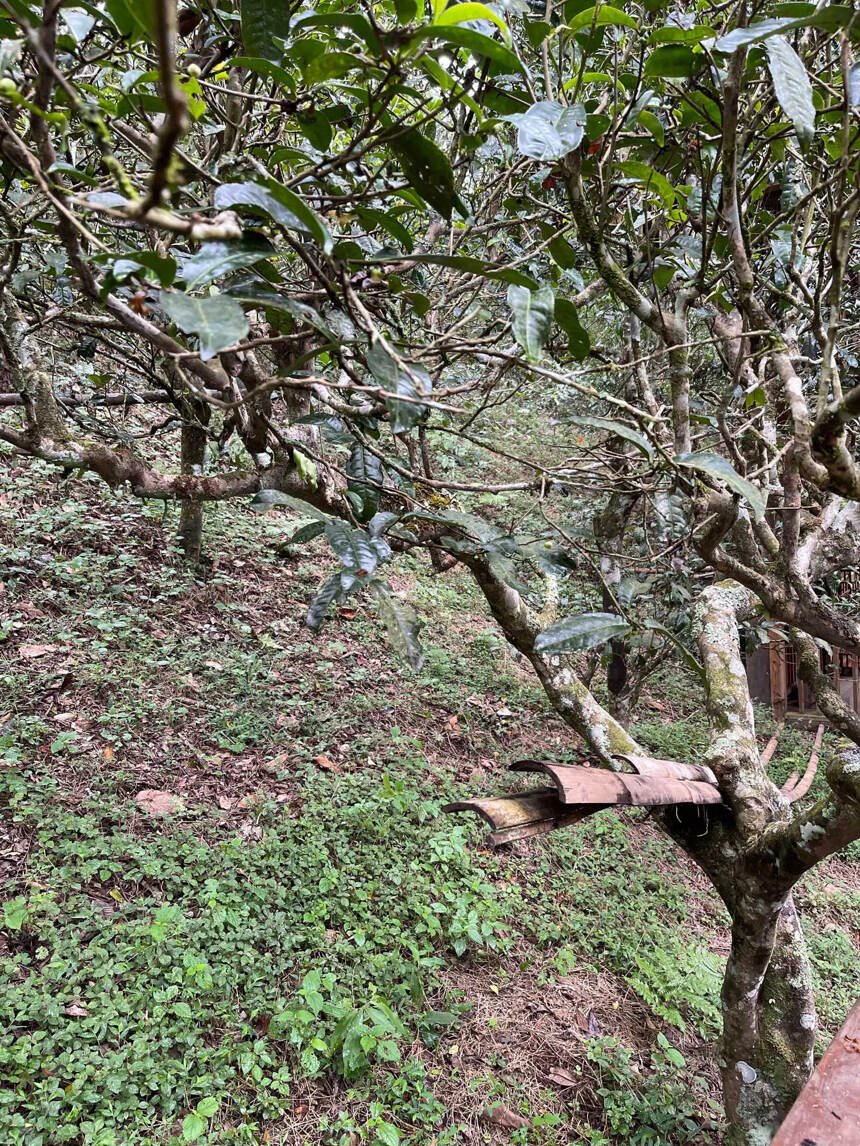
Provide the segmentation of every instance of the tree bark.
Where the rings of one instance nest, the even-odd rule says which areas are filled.
[[[791,895],[778,908],[754,889],[733,915],[731,954],[727,965],[722,994],[723,1030],[720,1058],[728,1130],[726,1146],[767,1146],[812,1072],[816,1024],[816,1013],[806,944]]]
[[[728,1125],[727,1146],[767,1146],[811,1073],[816,1029],[816,1014],[807,949],[790,891],[798,872],[790,863],[784,870],[766,845],[774,831],[782,841],[791,811],[761,764],[746,680],[739,654],[738,619],[759,607],[754,596],[733,582],[722,582],[704,591],[698,611],[699,649],[709,679],[709,712],[713,736],[707,763],[715,770],[728,807],[702,811],[678,807],[666,809],[661,821],[665,830],[708,876],[725,903],[732,920],[732,942],[722,990],[723,1033],[720,1045],[720,1060]],[[606,767],[617,767],[613,754],[643,751],[615,718],[596,702],[586,686],[558,660],[534,651],[534,638],[549,621],[532,613],[516,591],[499,580],[482,558],[465,559],[509,641],[530,660],[556,713],[584,739],[591,753]]]
[[[206,424],[209,419],[210,408],[202,402],[188,402],[188,408],[181,432],[181,470],[182,474],[201,475],[204,466],[207,442]],[[204,503],[200,500],[183,499],[181,503],[180,518],[177,537],[186,559],[193,565],[199,565],[202,551]]]

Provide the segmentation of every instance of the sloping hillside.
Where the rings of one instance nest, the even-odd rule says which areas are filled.
[[[323,549],[279,555],[288,520],[235,506],[207,508],[207,562],[195,578],[171,545],[176,514],[115,496],[96,482],[54,479],[0,457],[0,865],[6,896],[0,947],[0,1140],[18,1146],[63,1142],[131,1146],[174,1142],[447,1146],[481,1143],[718,1143],[720,1116],[713,1054],[726,917],[708,886],[641,814],[603,813],[570,831],[489,853],[478,824],[439,813],[450,798],[510,786],[504,764],[528,752],[574,758],[578,746],[502,641],[465,579],[404,559],[392,581],[423,617],[427,662],[418,676],[397,665],[371,604],[359,597],[315,636],[302,625],[305,608],[327,565]],[[810,876],[802,892],[826,1039],[856,994],[858,888],[856,851]],[[638,736],[656,751],[694,759],[705,735],[694,685],[674,672],[653,683]],[[811,736],[791,732],[773,769],[780,776],[808,754]]]

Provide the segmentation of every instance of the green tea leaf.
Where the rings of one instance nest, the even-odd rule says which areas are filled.
[[[729,461],[720,455],[704,452],[676,456],[675,463],[681,466],[694,469],[722,482],[732,491],[745,499],[757,520],[763,520],[765,505],[763,496],[760,490],[735,470]]]
[[[389,146],[399,163],[404,176],[417,193],[446,219],[450,220],[452,212],[455,207],[464,218],[468,213],[455,188],[454,178],[449,159],[430,139],[413,128],[389,141]]]
[[[507,301],[513,315],[513,332],[517,342],[523,348],[529,361],[537,361],[550,335],[554,315],[555,297],[551,287],[543,286],[534,291],[522,286],[510,285],[507,294]]]
[[[200,298],[176,292],[160,291],[159,303],[173,322],[184,332],[198,335],[200,358],[205,361],[210,359],[223,350],[241,341],[248,334],[249,322],[241,306],[234,299],[222,294]]]
[[[611,639],[623,636],[630,632],[631,626],[619,616],[609,613],[595,612],[581,614],[560,620],[538,635],[534,645],[536,651],[547,653],[559,653],[584,651],[604,644]]]
[[[180,272],[180,277],[188,290],[193,290],[207,285],[217,279],[235,270],[252,265],[277,253],[269,241],[261,236],[250,234],[235,242],[220,241],[204,243],[197,252],[185,261]]]
[[[370,588],[378,602],[380,616],[385,624],[390,644],[396,653],[416,671],[420,671],[424,661],[424,654],[418,639],[421,624],[415,612],[410,605],[392,594],[389,587],[385,582],[373,581]]]
[[[523,114],[517,113],[502,118],[517,125],[517,147],[521,154],[549,163],[562,159],[577,147],[585,135],[586,111],[580,103],[565,107],[555,101],[541,101],[534,104]]]
[[[789,42],[781,36],[774,36],[766,41],[767,58],[776,96],[782,108],[792,121],[799,141],[804,148],[812,142],[815,132],[815,111],[812,87],[804,65]]]
[[[253,57],[262,57],[277,61],[281,59],[282,51],[274,44],[275,37],[285,39],[289,33],[291,6],[281,0],[240,0],[241,32],[246,54]]]
[[[231,207],[242,207],[256,214],[263,214],[282,227],[300,231],[314,238],[327,254],[332,249],[332,239],[328,230],[319,218],[295,192],[283,186],[273,179],[259,182],[229,183],[219,186],[214,193],[214,205],[220,209]]]

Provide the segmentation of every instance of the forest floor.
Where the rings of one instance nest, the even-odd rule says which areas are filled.
[[[0,1141],[11,1146],[162,1146],[177,1142],[357,1146],[453,1146],[484,1143],[678,1144],[720,1142],[720,1109],[714,1060],[721,969],[728,948],[727,916],[707,883],[641,812],[605,812],[568,830],[491,852],[475,819],[440,812],[448,800],[512,788],[505,765],[525,754],[576,760],[578,741],[551,713],[533,679],[514,658],[465,576],[435,576],[417,559],[400,559],[390,582],[422,616],[426,663],[416,675],[393,659],[372,602],[356,596],[315,635],[303,626],[305,608],[331,563],[319,541],[286,558],[276,551],[292,521],[283,513],[254,514],[245,506],[207,507],[205,563],[195,576],[174,550],[175,510],[137,503],[90,480],[63,480],[0,455],[0,871],[5,899],[0,944]],[[857,996],[860,849],[856,846],[808,876],[798,892],[816,979],[824,1044]],[[651,681],[635,734],[656,754],[695,761],[706,741],[701,695],[693,679],[675,670]],[[786,730],[771,768],[780,782],[809,756],[812,732]],[[772,728],[762,713],[762,744]]]

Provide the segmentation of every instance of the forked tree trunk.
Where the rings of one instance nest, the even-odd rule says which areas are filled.
[[[722,992],[723,1031],[720,1060],[728,1125],[727,1146],[767,1146],[811,1073],[816,1025],[815,1006],[807,951],[790,890],[794,876],[780,867],[763,841],[770,826],[786,822],[785,802],[760,763],[751,707],[739,650],[737,616],[750,607],[751,595],[728,582],[703,593],[699,646],[708,677],[708,704],[711,721],[711,745],[706,761],[716,772],[729,808],[710,811],[704,819],[697,809],[668,808],[662,818],[663,828],[707,875],[725,903],[732,918],[732,942]],[[598,704],[586,687],[568,668],[534,651],[535,635],[553,619],[534,615],[514,589],[500,581],[482,559],[466,560],[509,641],[530,660],[555,711],[585,740],[592,755],[609,767],[617,766],[612,755],[642,751],[618,721]]]
[[[722,990],[723,1035],[721,1041],[720,1062],[728,1127],[727,1146],[768,1146],[813,1069],[816,1016],[807,948],[791,895],[779,911],[765,899],[746,903],[733,922],[732,946]]]

